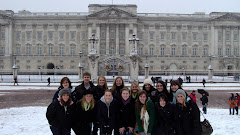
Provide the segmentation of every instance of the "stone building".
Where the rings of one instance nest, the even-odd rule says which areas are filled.
[[[144,75],[145,69],[145,65],[148,64],[150,74],[156,75],[177,74],[207,74],[209,65],[212,67],[215,75],[222,75],[226,74],[231,75],[239,72],[240,52],[240,13],[213,12],[209,14],[199,12],[191,14],[146,13],[137,13],[137,5],[107,5],[89,4],[89,12],[69,12],[65,13],[59,12],[41,12],[19,11],[17,14],[10,10],[0,11],[0,73],[11,74],[15,55],[19,74],[37,74],[40,72],[44,74],[50,73],[61,74],[77,74],[79,71],[80,51],[83,67],[83,71],[89,71],[98,75],[122,75],[131,76],[132,80],[136,79],[136,74]],[[129,42],[129,38],[133,38],[134,33],[139,40],[138,44]],[[89,39],[94,33],[99,42],[89,43]],[[95,50],[94,55],[90,55],[92,50]],[[137,51],[137,55],[133,54]]]

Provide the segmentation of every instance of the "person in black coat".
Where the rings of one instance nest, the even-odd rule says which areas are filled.
[[[46,114],[47,119],[49,124],[50,124],[50,128],[53,134],[54,135],[70,135],[71,133],[72,118],[73,110],[72,101],[70,97],[70,94],[68,89],[64,88],[59,93],[60,97],[59,100],[55,100],[48,106]]]
[[[199,99],[202,101],[203,109],[204,114],[207,114],[207,111],[208,99],[207,95],[204,93],[203,93],[201,98]]]
[[[96,87],[93,87],[93,92],[95,93],[94,98],[96,101],[96,103],[99,99],[100,101],[100,98],[104,95],[104,91],[108,89],[106,78],[104,76],[100,75],[98,78],[98,82],[97,80],[98,83]]]
[[[95,101],[92,93],[90,92],[92,91],[86,91],[84,94],[83,98],[79,101],[77,102],[75,106],[73,127],[72,128],[76,135],[91,135],[91,123],[96,121],[96,112]]]
[[[118,77],[120,76],[116,77],[116,78],[111,89],[112,91],[113,96],[119,103],[121,100],[121,92],[120,94],[121,89],[125,86],[124,83],[123,79],[121,78],[123,77]]]
[[[103,97],[98,101],[97,108],[97,119],[99,123],[100,127],[100,135],[111,135],[114,128],[114,135],[118,135],[119,133],[119,128],[117,122],[118,124],[119,118],[118,120],[119,110],[119,106],[118,102],[114,99],[112,95],[112,91],[110,90],[106,90]]]
[[[83,95],[85,92],[85,91],[89,90],[92,91],[93,95],[95,95],[95,93],[93,91],[94,84],[90,81],[91,77],[91,74],[87,72],[86,71],[83,75],[83,80],[82,84],[76,87],[74,91],[73,91],[71,95],[73,99],[72,99],[74,103],[75,103],[81,99],[82,99]]]
[[[157,90],[153,87],[153,83],[151,79],[149,78],[148,78],[144,80],[143,90],[147,92],[147,96],[150,97],[152,92]]]
[[[134,99],[130,97],[130,91],[127,87],[123,87],[125,88],[121,89],[121,99],[119,107],[119,128],[120,135],[133,135],[134,131],[135,124],[136,124],[135,107],[135,101]]]
[[[177,102],[176,106],[175,115],[174,120],[175,118],[175,123],[176,131],[177,135],[200,135],[201,133],[200,116],[200,112],[198,107],[196,103],[192,100],[186,101],[186,92],[180,89],[176,91],[177,98]]]
[[[170,96],[169,100],[172,104],[176,104],[177,100],[176,96],[176,92],[178,89],[182,89],[181,85],[179,84],[178,80],[172,80],[170,83],[170,94],[169,98]]]
[[[53,97],[52,101],[57,100],[58,100],[59,95],[59,91],[64,88],[68,88],[70,93],[72,92],[72,87],[70,79],[67,77],[63,77],[60,82],[60,85],[58,89],[55,93]]]
[[[162,81],[158,81],[157,84],[157,90],[152,92],[151,95],[150,99],[151,97],[151,99],[154,103],[159,101],[159,97],[158,96],[163,93],[164,94],[166,95],[169,100],[170,96],[167,90],[167,88],[165,84],[166,83]]]
[[[176,133],[174,125],[174,121],[175,105],[170,103],[168,100],[168,97],[164,94],[163,93],[158,96],[158,100],[159,101],[155,102],[156,122],[153,129],[152,135],[175,135]]]

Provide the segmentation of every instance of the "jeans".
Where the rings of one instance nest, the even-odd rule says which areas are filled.
[[[229,107],[230,115],[232,115],[230,114],[234,115],[235,108],[233,107]],[[233,113],[231,113],[231,110],[233,110]]]
[[[207,114],[207,105],[203,105],[203,110],[204,114]]]
[[[50,126],[51,132],[52,130],[53,135],[70,135],[71,134],[71,130],[66,128],[61,129],[59,128],[53,127],[55,126]]]

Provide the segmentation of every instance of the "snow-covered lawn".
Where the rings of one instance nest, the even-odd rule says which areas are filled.
[[[47,120],[45,116],[46,111],[47,107],[43,107],[26,107],[16,108],[4,109],[0,109],[0,135],[33,135],[31,134],[38,135],[51,135],[51,132],[49,128]],[[204,116],[209,120],[214,130],[213,135],[239,135],[240,131],[239,124],[240,126],[240,116],[233,115],[229,115],[229,110],[227,109],[216,109],[208,108],[208,114]],[[72,135],[74,134],[73,132]]]

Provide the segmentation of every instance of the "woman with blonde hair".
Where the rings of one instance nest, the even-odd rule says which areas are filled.
[[[95,93],[94,97],[97,103],[98,99],[99,101],[100,99],[104,94],[104,91],[108,89],[107,82],[106,78],[104,76],[100,75],[98,78],[97,82],[97,86],[93,88],[94,93]]]
[[[175,123],[176,131],[178,135],[199,135],[201,134],[200,117],[200,112],[198,107],[196,103],[192,100],[186,101],[186,94],[184,90],[178,89],[176,92],[177,101],[176,105],[175,116]]]
[[[76,103],[75,107],[73,127],[73,131],[74,131],[76,135],[90,135],[91,133],[91,127],[90,125],[91,123],[96,121],[96,116],[95,101],[93,95],[91,91],[86,91],[84,94],[82,99]]]
[[[140,88],[137,82],[132,82],[131,85],[130,89],[131,93],[130,93],[132,98],[135,100],[136,100],[138,96],[138,92],[140,91]]]

